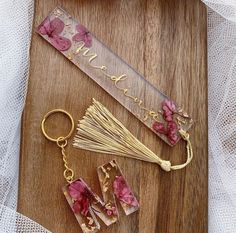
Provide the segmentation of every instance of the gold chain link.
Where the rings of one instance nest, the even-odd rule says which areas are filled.
[[[65,148],[67,145],[67,140],[63,137],[59,137],[57,140],[57,144],[61,149],[61,153],[63,157],[62,156],[63,160],[65,169],[63,173],[64,177],[68,183],[71,183],[73,181],[74,177],[74,171],[69,167],[67,159],[67,156],[65,152]]]
[[[62,109],[55,109],[53,110],[52,110],[45,115],[41,123],[41,127],[43,135],[49,140],[53,142],[56,142],[58,147],[60,147],[65,169],[63,174],[65,179],[69,183],[73,182],[74,176],[74,172],[69,166],[67,160],[67,156],[65,152],[65,147],[66,147],[68,143],[67,139],[70,138],[74,130],[74,125],[75,127],[74,121],[70,113]],[[56,113],[62,113],[66,115],[69,119],[71,123],[71,128],[69,133],[65,136],[61,136],[57,138],[52,137],[49,135],[48,134],[45,128],[45,123],[49,116]]]

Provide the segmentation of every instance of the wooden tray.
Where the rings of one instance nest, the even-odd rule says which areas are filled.
[[[199,1],[177,0],[159,0],[155,1],[141,0],[124,1],[98,0],[73,0],[69,1],[57,0],[35,0],[35,12],[34,29],[51,10],[58,5],[64,7],[72,15],[77,18],[95,34],[104,43],[141,73],[154,85],[182,105],[187,112],[193,117],[195,123],[190,132],[194,151],[194,158],[190,166],[183,170],[167,173],[163,171],[156,165],[118,157],[116,159],[133,190],[139,198],[141,207],[139,212],[127,217],[120,210],[121,216],[120,222],[108,228],[102,224],[101,233],[115,232],[124,233],[202,233],[207,232],[207,122],[207,71],[206,38],[207,18],[205,6]],[[41,135],[40,124],[43,116],[46,112],[55,108],[61,108],[70,112],[76,120],[81,119],[90,103],[93,97],[100,101],[139,139],[152,150],[165,158],[177,163],[184,161],[185,157],[185,144],[182,140],[177,146],[171,148],[156,136],[89,78],[74,66],[45,41],[33,32],[31,51],[31,62],[28,94],[23,119],[22,133],[19,198],[18,211],[38,222],[53,232],[62,233],[82,232],[61,191],[61,187],[66,183],[63,177],[63,165],[59,150],[55,144],[48,141]],[[109,161],[115,156],[93,153],[72,148],[71,141],[67,150],[70,162],[78,177],[83,177],[99,195],[99,186],[95,168]],[[53,129],[51,133],[59,134],[68,127],[66,119],[59,117],[51,122]]]

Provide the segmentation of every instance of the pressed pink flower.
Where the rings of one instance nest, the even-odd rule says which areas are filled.
[[[176,107],[173,101],[166,99],[162,102],[163,116],[166,121],[172,121],[173,119],[173,114],[175,113],[176,109]]]
[[[162,134],[166,134],[167,132],[167,131],[163,123],[158,122],[154,122],[152,128],[157,132]]]
[[[178,131],[178,127],[176,123],[173,121],[171,121],[167,122],[167,126],[166,126],[162,123],[158,122],[154,122],[153,126],[152,126],[154,130],[158,133],[166,135],[166,136],[168,140],[172,145],[176,144],[176,143],[179,139]]]
[[[56,48],[61,51],[65,51],[69,49],[71,45],[71,41],[68,39],[64,37],[58,35],[54,35],[52,41],[51,39],[51,44]]]
[[[173,101],[166,99],[162,102],[162,107],[163,113],[162,113],[164,120],[168,123],[154,122],[152,126],[153,130],[157,132],[158,133],[166,135],[166,136],[168,140],[172,145],[176,144],[176,143],[179,139],[178,131],[178,127],[174,120],[173,116],[176,111],[176,107]]]
[[[83,25],[79,24],[76,26],[76,30],[79,32],[73,36],[72,40],[75,41],[79,42],[82,41],[84,42],[86,47],[88,47],[88,48],[92,46],[92,37],[90,33]]]
[[[56,18],[51,21],[50,20],[48,16],[38,28],[38,32],[42,34],[43,35],[48,35],[49,37],[53,37],[53,35],[57,35],[61,33],[63,31],[64,27],[64,22],[58,18]]]
[[[176,143],[179,139],[178,131],[178,127],[176,123],[173,120],[172,122],[168,122],[167,127],[167,136],[169,140],[170,143],[172,144],[176,144]]]
[[[107,210],[107,215],[110,216],[111,216],[113,212],[111,210]]]
[[[133,194],[122,176],[116,176],[116,177],[113,183],[113,187],[114,193],[119,200],[127,204],[135,207],[139,205],[138,204],[137,200]]]
[[[173,132],[177,132],[178,128],[177,124],[173,121],[172,122],[168,122],[167,127],[168,132],[171,132],[169,131]]]
[[[80,213],[85,216],[87,216],[87,215],[89,211],[89,209],[90,203],[88,198],[84,198],[79,201],[76,200],[73,204],[73,211],[76,213]]]
[[[47,35],[49,38],[51,44],[57,49],[61,51],[65,51],[69,49],[71,46],[71,41],[67,38],[63,37],[59,35],[64,29],[64,22],[58,18],[56,18],[51,21],[50,20],[48,16],[39,26],[37,30],[41,35]]]
[[[73,211],[76,213],[80,213],[85,216],[88,214],[90,203],[91,195],[92,195],[90,191],[89,191],[87,187],[82,181],[78,180],[70,184],[68,188],[70,196],[74,199],[73,207]]]
[[[107,215],[109,216],[113,215],[117,215],[117,210],[115,206],[114,206],[110,208],[106,208]]]

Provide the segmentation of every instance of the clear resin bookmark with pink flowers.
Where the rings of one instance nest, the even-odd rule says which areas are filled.
[[[115,54],[102,43],[85,27],[77,20],[72,18],[66,11],[59,7],[56,7],[37,28],[37,32],[53,46],[84,72],[112,96],[140,120],[156,134],[167,143],[172,146],[176,144],[182,136],[179,132],[183,131],[187,132],[192,124],[192,120],[186,112],[173,101],[163,94],[148,82],[130,66]]]
[[[72,210],[84,233],[92,233],[96,232],[100,229],[100,225],[96,217],[98,217],[108,226],[118,221],[119,215],[116,203],[116,199],[119,201],[126,215],[128,215],[138,210],[139,208],[139,204],[134,194],[131,190],[120,169],[115,160],[112,161],[102,166],[98,167],[97,171],[102,192],[103,196],[102,199],[91,190],[84,180],[80,178],[63,187],[63,192]]]

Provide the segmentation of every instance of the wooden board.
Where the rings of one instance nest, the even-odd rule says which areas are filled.
[[[195,156],[190,166],[183,170],[167,173],[161,170],[157,165],[125,158],[115,157],[130,185],[139,198],[141,207],[139,212],[127,217],[122,212],[120,222],[108,228],[102,224],[101,233],[115,232],[126,233],[190,233],[203,233],[207,231],[207,95],[206,10],[203,4],[199,1],[177,0],[131,0],[116,1],[106,0],[68,0],[35,0],[35,10],[34,29],[56,5],[61,5],[72,15],[77,18],[95,34],[104,43],[146,77],[150,82],[179,103],[193,118],[195,123],[190,132]],[[53,232],[61,233],[68,232],[72,233],[81,231],[61,191],[61,187],[66,183],[63,177],[63,165],[59,149],[54,143],[50,142],[43,137],[40,128],[40,123],[44,114],[48,111],[58,107],[70,112],[76,120],[81,119],[90,103],[93,97],[100,101],[139,139],[151,149],[164,158],[169,159],[175,164],[185,160],[185,144],[182,140],[173,149],[162,141],[90,79],[67,60],[33,31],[31,51],[31,62],[28,95],[23,120],[22,133],[19,198],[18,210],[29,217],[38,222]],[[99,194],[99,188],[96,171],[96,167],[109,161],[113,156],[73,149],[70,140],[67,151],[71,165],[78,177],[83,177]],[[58,135],[67,130],[69,126],[65,118],[58,116],[49,122],[50,132]]]

